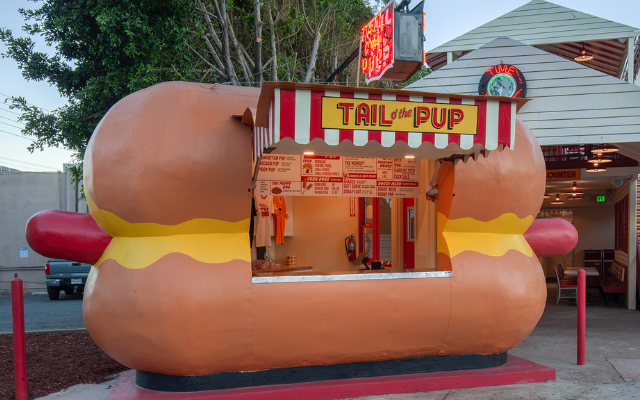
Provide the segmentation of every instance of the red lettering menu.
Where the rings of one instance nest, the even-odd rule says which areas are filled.
[[[414,159],[370,158],[358,157],[277,155],[263,154],[259,168],[256,191],[262,195],[317,196],[373,197],[418,197],[420,193],[419,170],[419,162]]]

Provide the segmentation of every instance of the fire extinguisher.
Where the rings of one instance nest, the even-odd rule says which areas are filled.
[[[355,261],[356,256],[355,247],[355,239],[354,235],[351,235],[345,238],[345,248],[348,258],[350,262]]]

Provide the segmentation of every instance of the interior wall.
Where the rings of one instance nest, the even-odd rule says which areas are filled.
[[[578,233],[578,242],[574,250],[574,266],[579,267],[583,266],[583,255],[582,251],[586,249],[613,249],[615,244],[614,238],[615,234],[614,227],[615,223],[614,206],[612,201],[610,206],[578,207],[574,208],[574,219],[573,223]]]
[[[293,237],[285,237],[283,245],[267,248],[276,262],[284,265],[288,255],[296,256],[297,266],[310,266],[315,271],[324,271],[347,270],[349,265],[345,250],[344,241],[346,237],[356,233],[356,217],[350,217],[350,208],[349,197],[313,197],[293,197],[293,210],[294,216]]]

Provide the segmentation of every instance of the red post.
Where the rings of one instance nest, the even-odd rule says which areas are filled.
[[[26,362],[25,339],[24,307],[23,294],[23,281],[18,278],[17,272],[11,282],[12,308],[13,335],[14,343],[14,360],[15,382],[15,400],[27,400]]]
[[[578,271],[577,288],[577,361],[577,365],[585,365],[585,329],[586,295],[586,274],[583,268]]]

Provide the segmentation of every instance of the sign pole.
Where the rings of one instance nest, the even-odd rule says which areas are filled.
[[[361,65],[362,45],[362,37],[359,43],[358,56],[358,65],[357,74],[356,87],[360,87],[360,83]]]
[[[23,292],[23,282],[16,273],[11,282],[12,310],[13,331],[14,353],[15,390],[15,400],[27,400],[26,362],[25,339],[24,307]]]
[[[586,274],[584,269],[580,269],[578,272],[577,287],[577,322],[577,365],[585,365],[585,329],[586,287]]]

